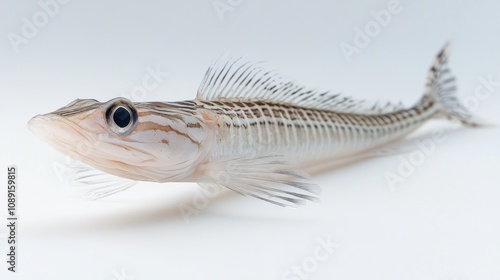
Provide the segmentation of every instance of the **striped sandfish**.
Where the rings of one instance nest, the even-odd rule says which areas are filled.
[[[29,123],[30,129],[57,149],[93,167],[111,174],[134,180],[161,182],[195,182],[219,187],[221,186],[280,205],[297,205],[318,200],[320,187],[307,182],[307,175],[296,166],[315,160],[333,159],[353,155],[376,148],[409,134],[430,119],[446,117],[470,126],[479,125],[455,97],[455,82],[447,65],[448,53],[446,45],[437,56],[429,72],[424,95],[414,106],[406,108],[401,105],[372,105],[336,94],[308,89],[284,78],[273,71],[267,71],[260,63],[255,64],[241,58],[216,60],[207,71],[200,86],[195,100],[176,102],[132,102],[123,98],[116,98],[104,103],[92,99],[76,100],[61,109],[48,114],[35,116]]]

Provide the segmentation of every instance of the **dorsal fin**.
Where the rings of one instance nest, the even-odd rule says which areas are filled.
[[[305,87],[297,84],[292,80],[287,79],[272,70],[267,70],[262,62],[252,62],[241,57],[236,58],[232,58],[224,56],[214,61],[207,71],[200,85],[197,95],[197,100],[213,101],[216,100],[263,100],[294,105],[309,108],[347,113],[371,114],[372,113],[387,113],[396,111],[403,108],[402,103],[396,104],[388,102],[369,102],[362,100],[357,100],[337,94],[333,94],[329,91],[321,91]]]

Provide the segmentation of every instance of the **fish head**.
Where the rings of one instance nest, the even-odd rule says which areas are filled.
[[[51,113],[35,116],[29,121],[28,126],[31,131],[61,152],[98,169],[114,175],[134,180],[161,182],[174,181],[181,181],[195,171],[198,164],[203,161],[207,153],[203,147],[211,136],[204,123],[196,114],[195,106],[187,102],[173,103],[150,102],[146,103],[134,103],[124,98],[116,98],[106,102],[102,102],[92,99],[75,100],[66,106]]]

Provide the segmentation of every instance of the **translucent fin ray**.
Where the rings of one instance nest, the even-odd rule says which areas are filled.
[[[306,182],[307,176],[304,172],[296,171],[294,166],[279,155],[271,155],[255,157],[226,159],[210,163],[205,168],[206,175],[211,179],[211,183],[228,188],[243,195],[250,196],[281,206],[298,206],[303,205],[308,201],[319,202],[318,196],[322,190],[317,185]]]
[[[298,84],[291,80],[286,78],[274,71],[268,70],[265,66],[263,62],[252,62],[241,57],[233,58],[227,56],[223,56],[213,62],[207,71],[199,87],[197,94],[197,100],[211,101],[222,100],[261,100],[289,104],[309,108],[347,113],[371,114],[374,113],[388,113],[403,109],[403,104],[400,103],[396,104],[389,102],[370,102],[363,100],[357,100],[338,94],[333,94],[328,91],[322,91],[305,87]]]
[[[81,164],[73,166],[75,174],[74,180],[76,184],[80,189],[80,194],[86,199],[91,200],[95,200],[109,196],[126,190],[136,185],[138,181],[135,181],[119,177],[97,170],[87,165]]]
[[[457,89],[455,77],[452,74],[448,64],[450,44],[448,42],[441,50],[436,57],[429,71],[426,86],[424,98],[430,98],[436,101],[440,107],[441,113],[445,118],[457,120],[463,124],[469,126],[482,126],[483,122],[477,119],[459,100],[456,93]]]

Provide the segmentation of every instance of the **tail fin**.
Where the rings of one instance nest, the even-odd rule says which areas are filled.
[[[456,95],[456,83],[455,78],[452,74],[448,66],[449,44],[447,43],[437,55],[433,64],[429,71],[424,98],[430,98],[436,102],[440,108],[440,112],[439,116],[454,120],[458,120],[464,125],[476,127],[477,126],[482,126],[482,124],[476,120],[466,107],[461,104]]]

